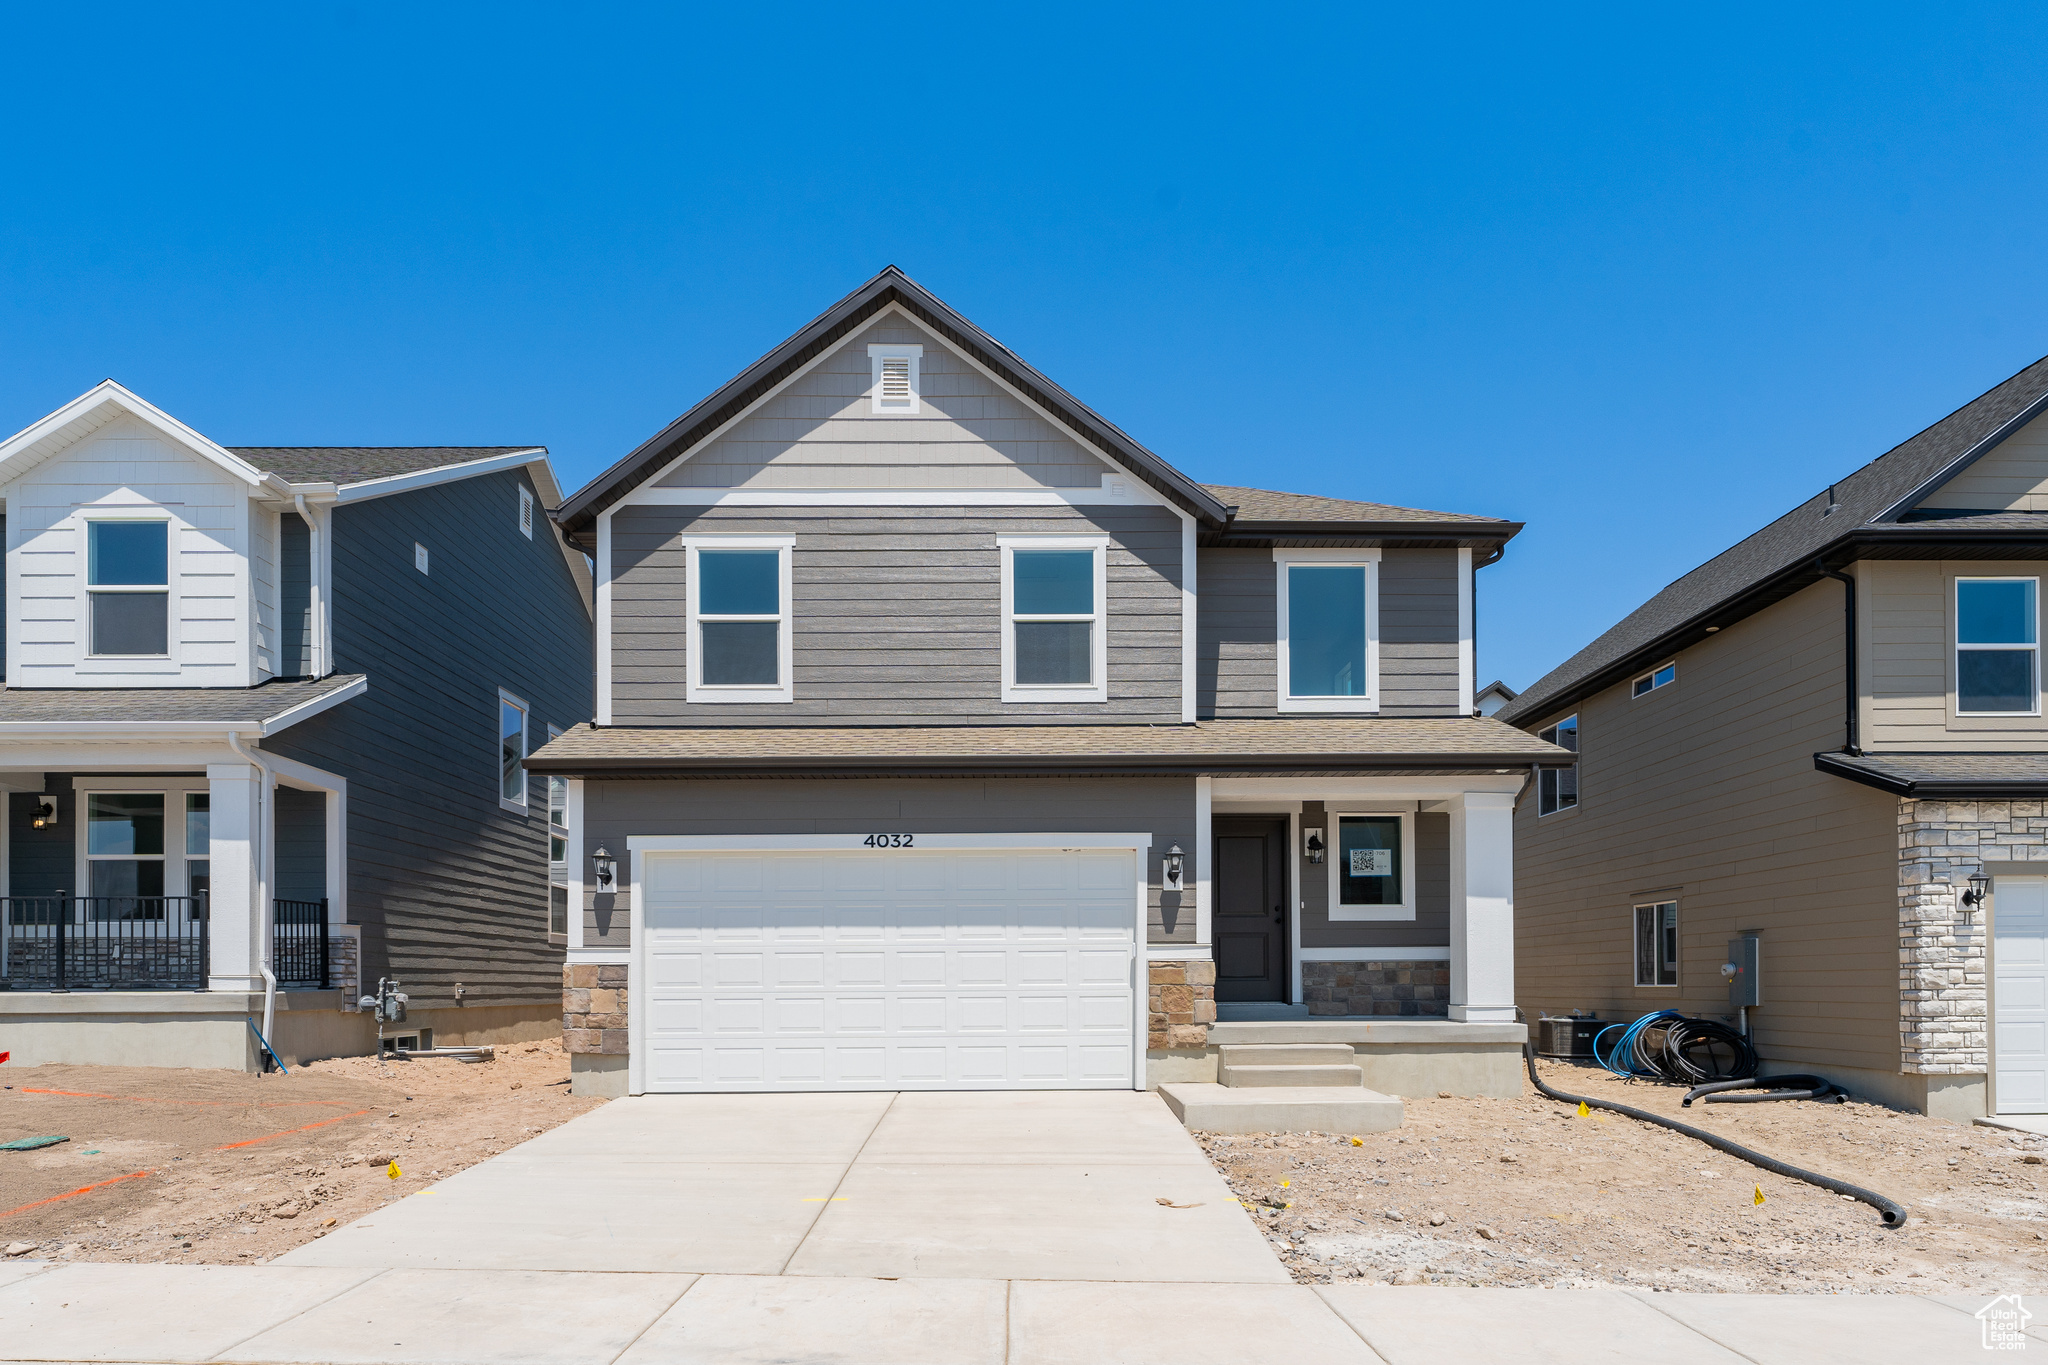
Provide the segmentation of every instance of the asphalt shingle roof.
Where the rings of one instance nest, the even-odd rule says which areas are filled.
[[[1496,518],[1426,510],[1390,505],[1234,486],[1203,485],[1222,502],[1237,507],[1236,520],[1258,522],[1449,522],[1498,525],[1504,528],[1516,525]]]
[[[2048,754],[1908,753],[1868,753],[1860,755],[1829,752],[1815,755],[1818,770],[1904,795],[1989,797],[2023,795],[2048,795]]]
[[[539,452],[540,446],[450,447],[228,447],[232,452],[260,469],[275,473],[293,483],[325,482],[348,484],[409,474],[531,450]]]
[[[29,723],[262,723],[363,681],[364,675],[339,674],[316,680],[275,682],[242,688],[0,689],[0,724]]]
[[[1905,534],[1949,527],[1949,522],[1880,523],[1873,521],[2048,395],[2048,358],[2044,358],[1836,483],[1671,584],[1527,689],[1499,713],[1500,719],[1517,724],[1541,720],[1581,695],[1585,685],[1654,646],[1661,649],[1664,637],[1706,613],[1813,559],[1850,533]]]
[[[1456,767],[1510,766],[1572,761],[1571,754],[1493,719],[1449,718],[1320,718],[1206,721],[1188,725],[1038,725],[898,727],[748,727],[628,728],[579,725],[541,747],[526,762],[531,770],[553,773],[781,768],[1020,766],[1089,769],[1136,766],[1184,768],[1280,766],[1371,767],[1436,763]]]

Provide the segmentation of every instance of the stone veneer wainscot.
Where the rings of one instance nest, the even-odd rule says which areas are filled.
[[[1311,1016],[1447,1017],[1450,967],[1447,961],[1388,958],[1339,962],[1303,962],[1303,999]]]
[[[1160,961],[1149,964],[1148,1015],[1148,1050],[1177,1049],[1200,1049],[1206,1046],[1209,1025],[1217,1019],[1214,994],[1215,966],[1211,960]]]
[[[627,1012],[627,965],[570,964],[563,968],[563,1042],[568,1053],[625,1056],[629,1054]]]
[[[2040,862],[2048,875],[2048,820],[2041,801],[1949,801],[1901,799],[1899,805],[1899,905],[1902,1071],[1923,1074],[1982,1074],[1988,1071],[1988,1016],[1985,914],[1964,918],[1957,900],[1968,878],[1987,862]]]

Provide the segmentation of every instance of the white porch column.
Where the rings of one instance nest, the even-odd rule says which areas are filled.
[[[1453,1021],[1514,1023],[1513,793],[1467,792],[1447,803],[1450,816],[1450,920],[1451,944],[1449,1016]]]
[[[209,989],[228,991],[261,990],[261,915],[257,900],[259,881],[255,860],[263,774],[251,764],[209,764],[206,769],[209,785],[209,850],[211,887],[209,901]]]

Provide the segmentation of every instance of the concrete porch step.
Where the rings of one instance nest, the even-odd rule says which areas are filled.
[[[1358,1134],[1393,1130],[1402,1123],[1403,1107],[1398,1099],[1368,1090],[1325,1086],[1250,1088],[1201,1083],[1169,1083],[1160,1086],[1158,1092],[1173,1114],[1191,1130],[1228,1134],[1299,1131]]]
[[[1356,1059],[1353,1048],[1347,1043],[1311,1043],[1307,1044],[1275,1044],[1227,1045],[1219,1047],[1219,1063],[1226,1066],[1349,1065],[1354,1064]]]
[[[1291,1088],[1314,1087],[1339,1088],[1364,1087],[1363,1069],[1356,1065],[1319,1064],[1315,1065],[1288,1065],[1218,1066],[1219,1084],[1235,1088]]]

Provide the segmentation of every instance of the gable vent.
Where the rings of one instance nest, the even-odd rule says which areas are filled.
[[[534,499],[530,490],[522,486],[519,490],[519,529],[526,538],[531,539],[533,535]]]
[[[871,413],[916,414],[920,407],[919,378],[922,348],[918,345],[877,345],[869,346],[872,369]]]

